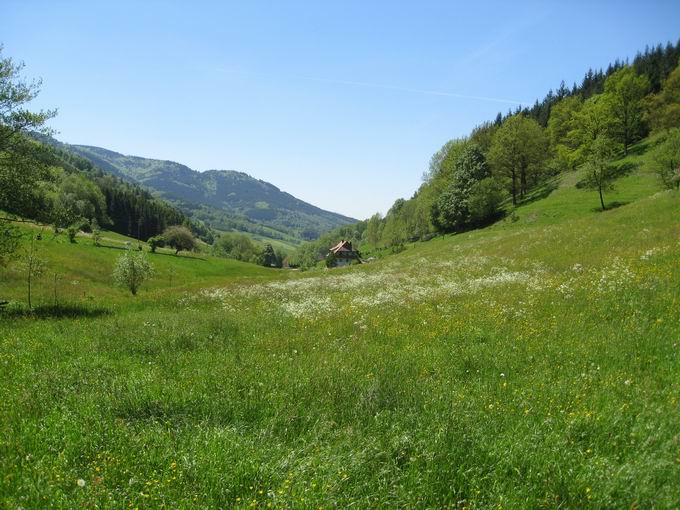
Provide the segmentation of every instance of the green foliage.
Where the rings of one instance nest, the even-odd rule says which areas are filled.
[[[57,111],[44,111],[32,112],[27,109],[27,104],[37,97],[41,85],[40,81],[27,81],[21,75],[24,65],[15,63],[12,59],[3,57],[0,45],[0,210],[18,213],[28,210],[36,211],[36,196],[37,182],[45,175],[46,167],[43,161],[40,146],[25,136],[32,132],[50,132],[44,124],[55,115]]]
[[[67,229],[67,234],[69,241],[69,242],[74,243],[76,242],[76,238],[78,231],[78,229],[74,226],[69,226]]]
[[[432,224],[440,231],[451,231],[464,229],[472,223],[469,202],[474,188],[477,183],[490,177],[490,171],[480,147],[474,143],[469,143],[460,153],[454,164],[454,170],[451,182],[443,193],[438,198],[431,211]],[[488,189],[484,187],[475,189],[477,193],[483,189]],[[480,197],[476,197],[478,206]]]
[[[646,118],[652,128],[655,132],[676,127],[680,127],[680,63],[669,75],[663,84],[662,90],[657,94],[649,96],[646,101]]]
[[[582,108],[574,115],[571,125],[571,129],[568,134],[568,143],[573,149],[573,153],[572,157],[577,164],[582,164],[589,153],[591,146],[598,137],[613,137],[612,131],[615,121],[608,103],[603,94],[593,96],[584,103]]]
[[[165,245],[165,238],[161,235],[156,235],[158,236],[153,236],[148,239],[147,243],[149,246],[152,253],[156,252],[157,248],[166,246]]]
[[[326,255],[325,260],[325,264],[327,268],[332,268],[336,267],[337,263],[337,258],[335,254],[336,253],[330,252]]]
[[[11,260],[15,258],[20,244],[20,231],[6,219],[0,219],[0,268],[7,266]]]
[[[632,67],[626,66],[610,75],[605,82],[605,100],[608,107],[611,111],[611,117],[613,121],[610,125],[610,134],[623,145],[623,153],[627,155],[630,144],[638,140],[645,134],[643,122],[643,99],[651,87],[648,78],[643,75],[638,76]]]
[[[276,253],[274,249],[271,244],[266,243],[262,252],[259,256],[260,264],[266,267],[282,267],[282,258],[280,254]]]
[[[262,249],[252,241],[247,235],[239,233],[225,233],[218,237],[213,246],[213,255],[231,258],[247,262],[257,263]]]
[[[26,278],[27,292],[27,297],[28,311],[32,310],[32,292],[34,280],[42,275],[46,266],[46,261],[38,255],[38,248],[36,244],[37,236],[31,236],[30,242],[22,259],[22,268]]]
[[[382,218],[380,214],[376,213],[368,220],[365,232],[364,233],[364,237],[369,246],[373,248],[377,247],[378,244],[382,236],[382,231],[383,227]]]
[[[98,227],[92,229],[92,236],[93,242],[95,246],[100,246],[102,238],[101,231]]]
[[[591,144],[589,152],[584,165],[585,177],[583,182],[586,188],[597,190],[599,195],[601,208],[604,211],[606,207],[603,196],[604,192],[613,188],[613,182],[617,176],[617,168],[611,164],[616,155],[615,142],[611,139],[605,136],[600,136]]]
[[[181,251],[192,251],[196,249],[196,241],[192,232],[187,227],[179,225],[175,225],[167,228],[163,233],[163,237],[166,245],[175,249],[177,255]]]
[[[114,281],[119,285],[128,289],[132,295],[136,295],[139,289],[144,282],[153,276],[154,271],[153,266],[149,263],[145,253],[142,251],[135,251],[128,249],[125,253],[118,258],[114,267],[113,273]]]
[[[651,163],[654,170],[657,174],[664,187],[668,189],[680,189],[680,128],[675,128],[668,131],[658,146],[654,149],[651,159]]]
[[[468,199],[468,220],[470,224],[478,226],[483,225],[496,218],[500,215],[502,203],[508,198],[508,194],[504,186],[497,180],[490,177],[486,178],[474,183],[471,187]]]
[[[519,199],[524,198],[531,185],[539,180],[543,164],[547,156],[547,140],[542,128],[535,120],[519,115],[507,118],[494,137],[488,156],[494,175],[502,179],[507,179],[510,184],[510,191],[512,195],[513,204],[517,204]]]
[[[574,119],[583,106],[583,100],[580,95],[566,97],[552,106],[549,120],[546,131],[550,146],[555,150],[559,147],[565,145],[570,146],[570,141],[567,136],[573,127]]]
[[[485,122],[473,129],[470,135],[470,141],[479,147],[483,154],[487,154],[492,144],[494,136],[500,125],[492,122]]]

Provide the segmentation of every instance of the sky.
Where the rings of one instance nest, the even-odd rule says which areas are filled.
[[[0,39],[4,55],[26,63],[25,76],[43,79],[41,94],[34,102],[34,108],[58,108],[59,114],[51,123],[62,142],[100,146],[126,154],[181,162],[196,170],[229,169],[244,171],[319,207],[362,219],[376,212],[385,213],[397,198],[409,198],[417,189],[431,157],[448,140],[468,134],[474,126],[521,104],[527,106],[564,82],[580,82],[588,68],[604,67],[617,58],[631,58],[646,46],[680,39],[680,1],[495,2],[421,1],[198,1],[66,1],[0,0]]]

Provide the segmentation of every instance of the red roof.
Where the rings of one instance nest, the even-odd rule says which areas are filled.
[[[329,250],[330,251],[337,254],[339,252],[355,252],[352,248],[352,243],[348,241],[343,240]]]

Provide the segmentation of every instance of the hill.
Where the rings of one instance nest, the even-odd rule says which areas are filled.
[[[33,318],[6,314],[0,321],[0,406],[5,440],[0,446],[3,506],[40,507],[46,498],[56,506],[161,506],[168,501],[179,507],[272,507],[547,508],[678,507],[680,476],[678,453],[680,362],[677,351],[680,324],[674,304],[680,301],[680,194],[662,190],[647,164],[650,142],[642,142],[619,165],[634,165],[607,198],[619,206],[600,213],[596,191],[576,188],[583,175],[578,172],[560,176],[532,201],[519,206],[515,216],[486,228],[406,245],[404,252],[364,266],[306,273],[276,271],[236,262],[149,254],[160,274],[134,299],[109,285],[110,266],[120,249],[92,247],[83,235],[75,246],[46,238],[40,250],[62,269],[69,300],[85,308],[82,316]],[[12,298],[24,293],[20,267],[16,266],[2,274]],[[51,279],[39,281],[42,303],[51,302]],[[171,267],[184,276],[170,284]]]
[[[98,147],[62,144],[66,149],[90,160],[97,166],[120,177],[143,186],[158,196],[174,203],[193,218],[202,220],[217,229],[225,231],[240,230],[261,236],[298,243],[302,240],[314,239],[324,232],[341,225],[352,223],[357,220],[342,215],[324,210],[300,200],[269,183],[254,178],[245,173],[229,170],[211,170],[199,172],[179,163],[125,155]]]

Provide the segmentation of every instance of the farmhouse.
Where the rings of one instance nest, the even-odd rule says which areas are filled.
[[[359,256],[359,252],[353,249],[351,242],[343,240],[338,243],[338,244],[331,248],[327,257],[333,257],[335,261],[335,266],[339,267],[349,265],[354,261],[361,264],[361,260]]]

